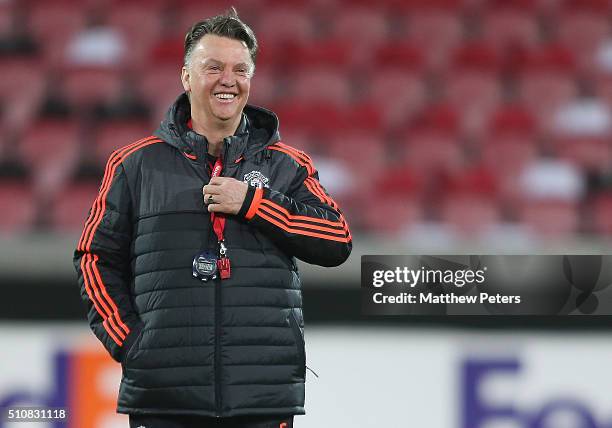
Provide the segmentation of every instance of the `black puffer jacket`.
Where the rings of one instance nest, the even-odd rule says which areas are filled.
[[[253,414],[300,414],[304,412],[305,357],[300,282],[294,258],[325,266],[337,266],[346,260],[351,250],[351,234],[336,204],[321,186],[309,156],[279,141],[277,116],[267,110],[247,105],[237,134],[225,139],[223,176],[246,180],[251,186],[239,215],[227,217],[225,235],[232,267],[231,279],[202,282],[192,276],[192,257],[207,249],[217,254],[218,246],[202,196],[202,186],[210,181],[206,140],[186,127],[191,108],[184,93],[175,103],[155,135],[118,150],[110,156],[98,197],[94,202],[74,257],[83,299],[87,302],[89,325],[114,359],[122,363],[123,371],[117,411],[132,414],[194,414],[223,417]]]

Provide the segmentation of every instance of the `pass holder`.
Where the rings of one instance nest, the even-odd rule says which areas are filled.
[[[206,251],[195,255],[192,264],[192,276],[205,282],[216,279],[219,271],[218,266],[219,259],[215,254],[209,251]]]

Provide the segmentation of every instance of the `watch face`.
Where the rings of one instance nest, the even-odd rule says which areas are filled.
[[[194,277],[199,279],[203,281],[207,281],[211,279],[215,279],[217,276],[217,257],[213,254],[209,252],[205,252],[195,256],[192,265],[192,273]]]

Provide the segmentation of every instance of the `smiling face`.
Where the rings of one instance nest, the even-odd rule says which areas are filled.
[[[250,82],[254,67],[247,47],[242,41],[208,34],[200,39],[194,48],[187,63],[183,68],[181,78],[184,89],[189,94],[190,98],[192,117],[196,122],[200,121],[204,127],[238,127],[242,111],[247,102],[250,89]]]

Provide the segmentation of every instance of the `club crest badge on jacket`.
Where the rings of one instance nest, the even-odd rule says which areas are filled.
[[[259,188],[269,187],[268,184],[269,179],[263,175],[260,171],[256,171],[254,170],[244,175],[243,181],[250,185],[254,187]]]

